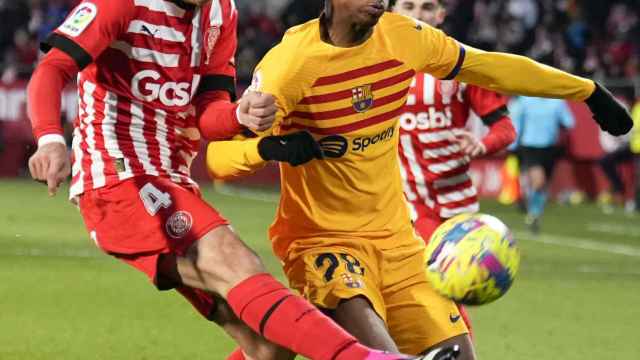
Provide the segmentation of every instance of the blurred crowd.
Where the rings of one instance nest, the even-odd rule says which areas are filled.
[[[640,0],[621,0],[615,1],[585,0],[449,0],[449,17],[444,26],[445,30],[460,41],[485,50],[504,51],[523,54],[545,63],[579,74],[600,78],[632,78],[640,75]],[[278,41],[282,31],[288,27],[317,16],[322,6],[322,0],[294,0],[284,7],[280,17],[266,16],[268,2],[246,2],[240,28],[240,80],[248,80],[253,66],[265,51]]]
[[[603,78],[633,78],[640,74],[640,0],[449,0],[450,16],[445,25],[445,30],[464,43],[484,49],[513,52],[527,55],[537,60],[577,73]],[[3,20],[0,35],[0,61],[3,78],[28,75],[37,57],[37,43],[61,21],[67,11],[80,0],[0,0],[0,16]],[[236,0],[241,13],[239,28],[238,71],[240,83],[250,80],[252,69],[264,53],[277,42],[286,28],[317,16],[321,10],[323,0],[274,0],[264,1]]]
[[[447,30],[461,41],[483,49],[520,53],[540,61],[575,73],[597,77],[631,78],[637,76],[640,70],[640,0],[601,1],[597,0],[455,0],[452,3],[456,16],[449,19]]]
[[[0,26],[0,69],[2,69],[2,81],[6,83],[17,77],[28,77],[38,57],[38,44],[43,38],[62,22],[69,11],[80,0],[0,0],[0,18],[2,22]]]

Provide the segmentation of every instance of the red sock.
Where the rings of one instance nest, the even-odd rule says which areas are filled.
[[[233,353],[229,355],[226,360],[246,360],[246,357],[245,357],[243,352],[242,349],[238,348]]]
[[[467,312],[465,307],[461,304],[457,304],[458,308],[463,320],[469,331],[469,335],[473,341],[473,332],[472,327],[471,320]]]
[[[315,360],[361,360],[366,358],[371,350],[359,344],[354,337],[350,335],[312,305],[300,297],[293,294],[269,274],[258,274],[245,280],[232,289],[227,296],[227,301],[238,317],[246,323],[255,331],[271,341],[289,349],[296,353]]]

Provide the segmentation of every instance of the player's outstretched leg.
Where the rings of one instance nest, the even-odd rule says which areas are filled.
[[[370,302],[364,296],[357,296],[350,299],[342,301],[332,313],[332,318],[341,326],[351,334],[355,336],[362,344],[377,349],[392,352],[399,352],[395,343],[388,332],[386,324],[378,315],[373,308]]]
[[[258,256],[246,246],[228,226],[221,226],[208,233],[191,246],[185,257],[165,258],[160,265],[160,275],[190,287],[218,294],[225,298],[236,315],[258,334],[299,354],[315,360],[398,360],[398,355],[385,354],[374,351],[358,343],[355,339],[317,309],[302,298],[294,294],[270,275],[266,271]]]

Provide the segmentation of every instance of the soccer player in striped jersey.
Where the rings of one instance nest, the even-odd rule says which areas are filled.
[[[80,102],[80,110],[73,137],[73,164],[70,196],[78,205],[90,236],[103,251],[145,273],[160,290],[177,289],[208,319],[216,321],[254,357],[264,359],[265,338],[313,359],[360,360],[393,360],[407,357],[380,353],[364,346],[301,297],[296,296],[268,274],[258,257],[239,239],[222,216],[201,198],[197,185],[190,177],[189,168],[198,148],[200,138],[229,137],[241,132],[245,126],[256,132],[270,127],[276,111],[273,96],[251,92],[234,104],[236,30],[237,12],[233,0],[88,0],[80,3],[63,23],[44,43],[45,56],[33,74],[28,91],[29,111],[39,148],[28,163],[33,177],[46,183],[52,195],[71,170],[60,123],[60,95],[66,82],[77,78]],[[303,154],[312,155],[315,144],[307,133],[296,138],[286,137],[268,159],[301,161],[295,157],[284,159],[293,145],[309,145]],[[320,344],[315,340],[320,337],[326,339]]]
[[[503,150],[515,140],[516,132],[508,115],[507,98],[493,91],[451,80],[438,79],[429,74],[419,73],[412,82],[404,112],[400,117],[400,142],[399,151],[405,195],[410,204],[416,230],[427,241],[437,226],[445,220],[459,214],[478,211],[479,205],[476,190],[468,174],[470,161],[474,158]],[[415,18],[435,27],[440,26],[446,17],[445,0],[399,0],[392,6],[394,12]],[[478,139],[465,128],[472,110],[490,129],[484,138]]]
[[[588,80],[509,54],[484,52],[461,44],[429,25],[398,14],[384,13],[388,2],[372,0],[326,0],[324,13],[320,18],[290,29],[279,44],[266,55],[255,70],[252,89],[275,95],[279,111],[272,134],[280,135],[303,129],[309,131],[323,149],[324,158],[295,167],[281,162],[281,198],[275,221],[269,231],[275,253],[282,261],[291,285],[319,307],[324,309],[345,328],[366,344],[382,349],[418,354],[434,347],[456,344],[461,347],[461,360],[475,359],[473,347],[455,304],[437,295],[427,281],[424,269],[426,258],[424,241],[415,236],[404,197],[398,159],[399,118],[404,112],[407,96],[416,73],[429,73],[438,79],[454,79],[500,91],[587,101],[603,129],[617,134],[630,131],[631,121],[628,112],[603,88]],[[267,135],[255,139],[214,142],[208,148],[207,160],[210,173],[219,178],[228,178],[249,173],[265,165],[259,144],[274,135]]]
[[[515,140],[516,134],[508,114],[506,97],[474,85],[469,85],[452,80],[442,80],[425,73],[418,73],[412,82],[404,112],[400,117],[400,139],[399,154],[404,193],[409,205],[415,229],[425,241],[429,240],[434,230],[445,220],[459,214],[479,211],[477,192],[468,173],[471,159],[494,153],[504,149]],[[390,4],[394,12],[415,18],[438,28],[446,18],[446,0],[399,0]],[[483,139],[478,139],[465,128],[471,111],[475,112],[490,129]],[[462,307],[461,312],[470,330],[470,320]]]

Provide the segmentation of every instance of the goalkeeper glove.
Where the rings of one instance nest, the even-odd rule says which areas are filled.
[[[603,86],[596,82],[596,88],[592,95],[585,101],[593,114],[593,118],[599,125],[601,129],[615,136],[623,135],[629,132],[633,126],[633,121],[630,114],[624,105],[620,102]]]
[[[305,131],[302,131],[280,136],[267,136],[261,139],[258,144],[258,151],[261,157],[265,160],[273,160],[282,162],[286,162],[294,166],[302,165],[314,159],[323,159],[323,153],[320,146],[317,141],[313,138],[311,134]]]

